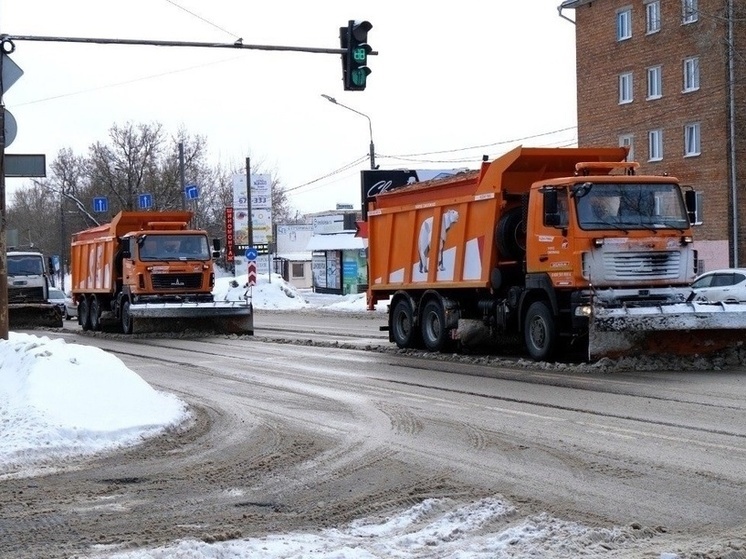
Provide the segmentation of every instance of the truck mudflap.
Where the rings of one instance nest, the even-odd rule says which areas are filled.
[[[251,303],[225,301],[209,303],[205,302],[193,303],[137,303],[130,306],[129,310],[132,321],[132,332],[136,334],[156,332],[175,332],[194,331],[229,334],[254,334],[253,315],[253,307]]]
[[[623,356],[660,354],[677,355],[705,355],[746,346],[746,304],[686,302],[649,306],[612,308],[595,306],[589,324],[589,360],[594,361],[604,357],[616,358]]]
[[[35,303],[12,304],[12,303],[8,305],[9,328],[12,330],[42,328],[63,328],[63,316],[60,308],[53,304]]]

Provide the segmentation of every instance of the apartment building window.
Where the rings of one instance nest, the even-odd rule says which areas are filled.
[[[628,147],[628,154],[626,160],[629,161],[635,161],[634,153],[634,149],[633,134],[625,134],[619,136],[619,147]]]
[[[617,40],[620,41],[628,39],[632,37],[631,8],[627,7],[622,9],[617,12]]]
[[[684,60],[684,92],[696,91],[700,88],[699,69],[699,64],[698,57],[692,57]]]
[[[663,132],[659,129],[649,131],[648,135],[649,145],[649,161],[659,161],[663,159]]]
[[[628,72],[619,75],[619,104],[624,104],[633,102],[633,77],[632,72]]]
[[[651,34],[660,31],[661,27],[660,0],[648,1],[646,5],[646,33]]]
[[[682,0],[682,23],[687,24],[696,22],[698,19],[698,0]]]
[[[657,99],[662,97],[662,66],[655,66],[647,69],[647,99]]]
[[[691,123],[685,125],[684,133],[685,149],[684,157],[688,157],[700,155],[700,123]]]

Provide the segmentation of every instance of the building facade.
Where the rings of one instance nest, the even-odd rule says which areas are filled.
[[[717,268],[746,264],[746,3],[741,0],[566,0],[560,7],[560,16],[566,10],[574,10],[576,38],[578,145],[582,146],[621,145],[630,147],[629,160],[639,161],[642,174],[669,174],[704,194],[703,225],[695,230],[699,272]]]

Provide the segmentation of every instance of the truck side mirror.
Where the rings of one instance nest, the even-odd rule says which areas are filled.
[[[690,190],[686,190],[684,193],[685,203],[690,223],[696,226],[703,224],[702,215],[702,206],[703,196],[701,192]]]
[[[557,191],[553,189],[549,189],[543,191],[544,213],[544,221],[545,225],[553,227],[559,227],[561,224],[561,218],[559,212]]]
[[[132,257],[131,250],[130,241],[131,243],[131,238],[126,238],[128,239],[123,239],[121,245],[122,254],[122,258],[126,259],[130,259]]]
[[[214,239],[213,240],[213,245],[212,258],[219,258],[221,254],[221,251],[220,240],[216,238]]]

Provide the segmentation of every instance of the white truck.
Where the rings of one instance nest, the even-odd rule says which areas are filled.
[[[49,288],[51,284],[51,280],[45,258],[41,252],[31,250],[27,251],[10,250],[6,254],[8,286],[8,313],[10,330],[39,327],[63,327],[63,316],[58,307],[49,301]]]

